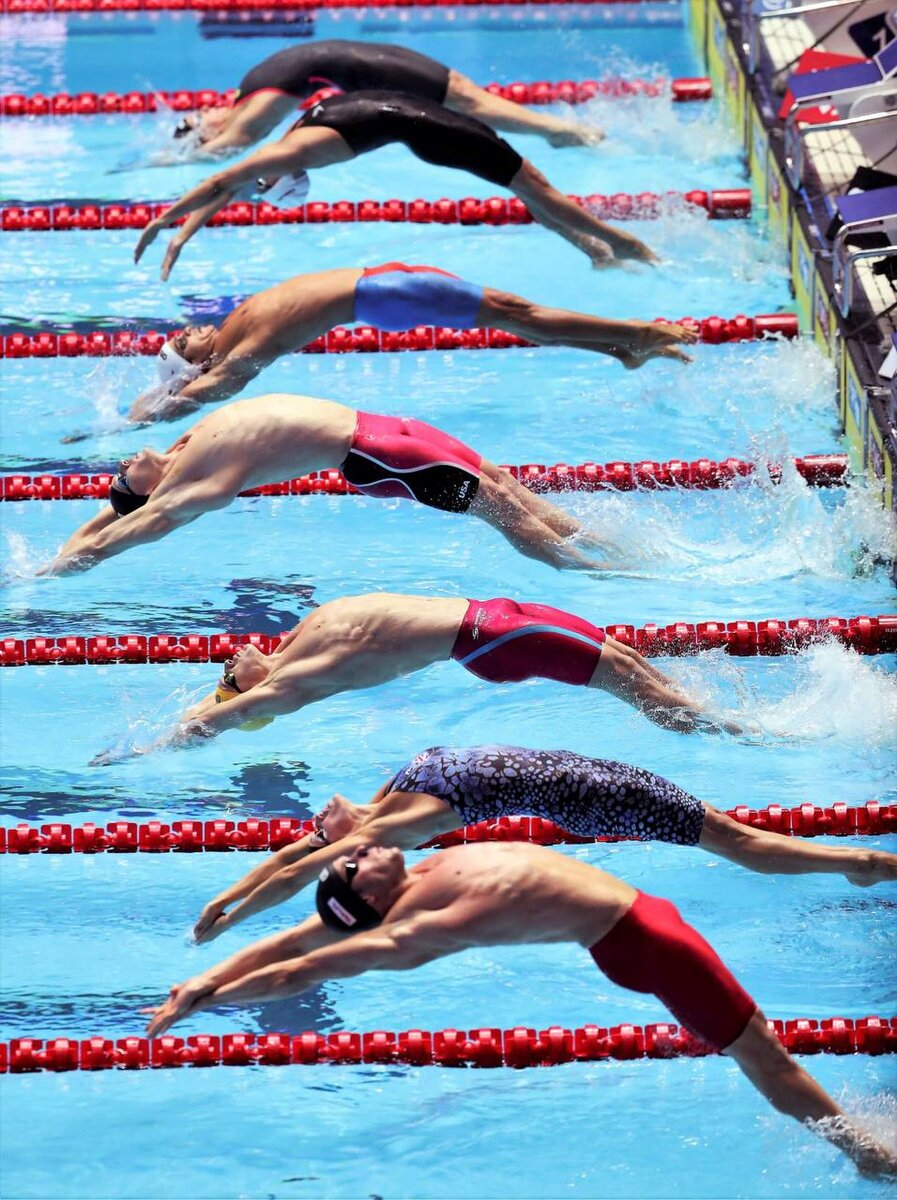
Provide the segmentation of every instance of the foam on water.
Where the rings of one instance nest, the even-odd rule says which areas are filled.
[[[107,748],[96,755],[90,762],[90,766],[108,766],[139,757],[170,746],[172,737],[183,719],[184,713],[210,692],[208,682],[198,686],[180,685],[165,697],[153,713],[136,715],[131,713],[125,713],[126,727]],[[123,684],[118,690],[122,706],[129,707],[131,698],[129,691]]]
[[[750,483],[721,495],[716,493],[690,494],[686,507],[674,493],[603,494],[600,507],[579,497],[573,504],[591,534],[600,542],[619,543],[621,529],[626,531],[626,552],[611,561],[612,567],[632,570],[645,578],[690,579],[738,584],[809,574],[825,578],[847,579],[870,573],[878,562],[892,555],[895,535],[895,517],[881,508],[875,490],[858,481],[845,489],[841,504],[831,505],[792,468],[787,466],[779,484],[758,471]]]
[[[713,103],[694,107],[690,112],[666,99],[640,95],[612,98],[599,95],[581,106],[561,105],[568,119],[588,125],[602,127],[608,138],[598,148],[608,156],[626,158],[636,155],[651,157],[685,158],[697,164],[732,161],[731,138]]]
[[[788,660],[788,678],[786,694],[773,698],[760,691],[755,672],[719,650],[695,658],[666,661],[663,668],[710,709],[756,730],[748,737],[759,736],[764,740],[815,741],[830,739],[872,747],[888,747],[897,724],[897,678],[873,660],[866,659],[836,642],[817,644]]]

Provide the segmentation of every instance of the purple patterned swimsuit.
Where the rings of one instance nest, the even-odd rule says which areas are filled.
[[[704,804],[674,784],[646,770],[610,760],[594,759],[569,751],[548,751],[498,745],[457,749],[438,747],[421,752],[396,774],[390,790],[428,794],[447,802],[465,825],[509,815],[532,815],[552,820],[575,835],[596,837],[613,836],[686,845],[697,845],[704,820]]]

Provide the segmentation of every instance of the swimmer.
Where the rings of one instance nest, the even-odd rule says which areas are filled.
[[[271,394],[226,405],[207,414],[163,453],[149,447],[122,461],[109,490],[109,505],[68,538],[54,560],[39,570],[40,575],[61,575],[82,572],[137,545],[157,541],[208,512],[228,506],[242,491],[339,465],[347,480],[362,493],[373,497],[410,499],[445,512],[470,513],[496,528],[519,552],[560,569],[610,570],[610,564],[587,557],[568,540],[587,535],[577,519],[523,487],[510,473],[487,461],[463,443],[423,421],[361,412],[331,401],[287,394]]]
[[[189,327],[166,343],[157,359],[160,381],[167,395],[154,388],[135,402],[128,419],[143,422],[176,419],[204,404],[232,397],[278,356],[295,351],[335,326],[358,322],[381,329],[406,330],[421,325],[498,328],[542,345],[564,345],[614,356],[627,368],[636,369],[655,357],[691,362],[682,345],[694,344],[698,335],[683,325],[631,320],[614,320],[538,305],[515,295],[474,284],[438,268],[393,262],[370,268],[345,268],[298,276],[247,298],[219,326]]]
[[[466,171],[497,186],[506,187],[525,203],[534,219],[581,249],[598,268],[629,260],[656,263],[656,255],[636,237],[602,221],[557,189],[527,160],[477,118],[452,112],[435,102],[390,91],[362,91],[347,95],[337,95],[317,103],[278,141],[262,148],[240,162],[225,168],[196,186],[144,228],[134,253],[135,263],[163,229],[192,213],[171,239],[163,260],[162,277],[167,278],[185,243],[218,212],[235,200],[257,197],[273,204],[293,207],[303,202],[309,187],[308,171],[344,162],[388,144],[402,143],[422,161]]]
[[[630,704],[661,726],[682,732],[741,732],[740,728],[717,719],[635,651],[585,619],[554,607],[502,598],[479,600],[376,593],[339,598],[320,605],[284,636],[270,655],[248,644],[227,661],[216,689],[185,713],[169,744],[181,745],[237,727],[255,729],[277,717],[344,692],[377,686],[451,658],[480,679],[495,683],[517,683],[534,677],[607,691]],[[93,765],[104,765],[112,759],[103,753]]]
[[[825,846],[744,825],[649,771],[618,762],[592,758],[569,751],[552,751],[497,745],[457,749],[438,746],[417,755],[382,786],[367,805],[357,805],[336,793],[315,819],[314,831],[277,852],[206,904],[193,930],[196,942],[209,941],[260,912],[291,898],[318,878],[320,871],[342,856],[352,856],[360,845],[414,849],[439,836],[482,821],[523,814],[548,819],[577,837],[619,837],[697,847],[763,874],[839,873],[858,886],[897,881],[897,855],[873,850]]]
[[[636,992],[657,995],[678,1022],[711,1046],[733,1058],[749,1080],[773,1106],[801,1122],[814,1122],[814,1129],[848,1155],[865,1175],[897,1174],[897,1158],[847,1118],[837,1104],[787,1052],[752,999],[701,935],[682,919],[675,907],[571,856],[533,845],[490,843],[451,848],[429,856],[407,871],[401,850],[363,844],[322,870],[316,896],[317,914],[300,925],[253,944],[222,963],[173,988],[166,1002],[149,1011],[148,1036],[157,1037],[188,1016],[224,1005],[255,1005],[300,994],[313,986],[375,970],[409,970],[474,947],[571,942],[581,945],[611,982]]]
[[[481,88],[463,74],[413,50],[395,45],[337,39],[325,39],[288,47],[264,59],[243,77],[231,106],[205,108],[182,119],[174,131],[175,138],[193,140],[191,158],[222,158],[258,143],[297,108],[297,101],[305,100],[322,88],[336,88],[345,93],[373,89],[384,89],[427,99],[479,120],[497,131],[538,135],[556,147],[596,143],[604,137],[603,130],[538,113]]]

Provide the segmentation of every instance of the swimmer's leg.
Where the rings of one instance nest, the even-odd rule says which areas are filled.
[[[507,473],[494,468],[497,478],[490,477],[490,473],[481,467],[481,477],[477,493],[468,510],[494,527],[517,549],[527,556],[559,569],[606,570],[608,564],[590,559],[565,541],[563,537],[537,516],[529,505],[523,502]]]
[[[718,854],[750,870],[765,874],[840,873],[857,886],[870,886],[877,883],[897,881],[897,855],[880,851],[821,845],[744,825],[711,806],[705,806],[705,817],[699,845],[708,852]]]
[[[691,357],[678,346],[692,344],[698,340],[697,332],[680,325],[629,320],[614,320],[536,304],[519,296],[486,287],[476,318],[477,325],[502,329],[541,345],[562,345],[615,357],[629,368],[639,367],[653,357],[667,357],[690,363]]]
[[[750,1082],[775,1108],[801,1122],[822,1122],[814,1130],[849,1156],[864,1175],[887,1175],[897,1173],[897,1158],[849,1120],[832,1098],[791,1056],[768,1026],[762,1012],[758,1009],[741,1035],[722,1052],[735,1060]]]
[[[604,131],[596,126],[579,125],[545,114],[537,113],[526,107],[495,95],[475,84],[471,79],[452,69],[449,74],[448,88],[443,102],[446,107],[473,117],[495,129],[505,132],[532,134],[542,137],[555,147],[594,144],[604,139]]]
[[[741,728],[729,722],[719,722],[669,678],[648,662],[636,650],[609,636],[588,686],[608,691],[636,707],[658,725],[680,732],[690,733],[702,729],[713,732],[741,733]]]
[[[635,237],[602,221],[552,186],[544,175],[525,159],[508,186],[528,207],[535,220],[558,233],[588,255],[594,266],[605,266],[617,259],[631,259],[654,263],[658,259],[647,246]]]
[[[565,538],[574,536],[582,532],[583,527],[577,519],[525,487],[508,472],[484,459],[480,464],[481,473],[487,475],[490,480],[507,488],[520,504],[558,535]]]

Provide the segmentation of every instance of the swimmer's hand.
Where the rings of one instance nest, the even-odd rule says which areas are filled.
[[[166,223],[162,217],[150,221],[144,229],[138,241],[134,254],[134,260],[135,264],[139,263],[142,256],[145,251],[166,227]]]
[[[61,576],[86,572],[96,565],[98,560],[95,555],[85,554],[71,554],[66,556],[61,555],[40,567],[35,572],[36,576]]]
[[[219,902],[212,901],[204,907],[193,929],[193,940],[198,944],[208,943],[216,938],[228,928],[227,917],[224,905]]]
[[[141,1013],[152,1016],[146,1027],[147,1036],[151,1038],[161,1036],[176,1023],[182,1020],[192,1012],[199,1010],[201,999],[211,991],[207,985],[200,984],[199,979],[173,985],[167,999],[162,1005],[140,1009]]]
[[[171,240],[164,257],[160,277],[162,281],[167,281],[172,270],[179,256],[184,243],[184,239],[175,235]]]
[[[89,761],[88,766],[92,767],[107,766],[122,760],[120,755],[111,750],[105,750],[96,755]]]
[[[652,265],[659,263],[660,259],[646,244],[629,234],[618,233],[619,240],[614,246],[614,254],[618,260],[643,262]]]

